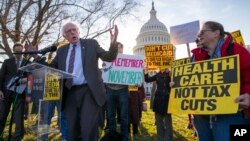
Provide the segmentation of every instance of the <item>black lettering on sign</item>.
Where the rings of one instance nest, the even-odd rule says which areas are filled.
[[[207,110],[212,111],[216,109],[216,101],[217,103],[216,99],[184,99],[183,101],[182,99],[181,105],[181,109],[183,110],[202,111]]]

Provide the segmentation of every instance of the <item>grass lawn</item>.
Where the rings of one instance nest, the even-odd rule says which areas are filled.
[[[155,141],[156,137],[156,129],[154,116],[154,112],[148,107],[148,111],[147,112],[143,112],[142,119],[141,123],[139,127],[139,134],[135,139],[131,134],[130,139],[132,141]],[[174,141],[197,141],[197,139],[193,134],[193,130],[187,129],[186,127],[188,123],[188,116],[186,115],[172,115],[173,123],[174,137]],[[28,128],[30,124],[35,124],[35,120],[31,118],[30,120],[25,121],[25,125],[26,131],[23,141],[35,141],[36,139],[35,129],[29,128]],[[59,132],[55,132],[50,134],[49,137],[51,141],[59,141],[61,140],[61,136]],[[5,140],[7,140],[8,130],[8,122],[4,133]],[[52,121],[52,127],[57,127],[56,122],[55,120],[53,123]],[[101,129],[100,134],[102,137],[105,133],[105,131],[103,130],[102,131]],[[149,105],[149,104],[147,100],[147,105]],[[12,127],[15,128],[15,126]]]

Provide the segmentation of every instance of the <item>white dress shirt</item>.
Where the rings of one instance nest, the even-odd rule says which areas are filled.
[[[73,80],[73,85],[79,85],[87,83],[86,79],[85,79],[83,67],[82,64],[83,66],[82,60],[83,62],[82,57],[82,51],[80,42],[81,41],[77,42],[75,50],[75,55],[74,64],[73,73],[71,73],[77,77],[74,77]],[[66,63],[66,70],[68,73],[69,57],[70,59],[71,50],[73,49],[73,45],[71,43],[70,45],[67,56]],[[83,50],[84,52],[84,48],[83,46]]]

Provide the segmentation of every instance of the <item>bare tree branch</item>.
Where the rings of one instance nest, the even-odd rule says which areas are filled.
[[[94,38],[98,37],[107,32],[112,28],[117,20],[118,19],[130,14],[139,4],[134,0],[125,0],[121,1],[107,0],[3,0],[0,3],[0,48],[5,51],[8,56],[12,56],[12,50],[11,48],[15,42],[19,41],[24,44],[25,40],[30,40],[33,45],[47,45],[53,43],[62,41],[63,37],[61,36],[60,29],[64,21],[71,20],[75,20],[79,22],[84,30],[85,31],[84,38],[90,37]]]

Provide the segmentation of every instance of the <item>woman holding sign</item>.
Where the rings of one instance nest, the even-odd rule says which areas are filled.
[[[245,48],[238,44],[234,42],[231,35],[225,32],[223,26],[219,23],[213,21],[209,21],[204,23],[198,35],[199,40],[198,41],[198,48],[192,50],[193,55],[191,60],[192,62],[196,61],[200,61],[210,59],[223,57],[231,55],[239,54],[240,74],[240,95],[241,93],[240,100],[243,94],[249,96],[250,92],[250,74],[249,76],[250,68],[250,62],[245,60],[250,60],[250,56],[249,52]],[[250,117],[250,111],[248,106],[243,110],[240,104],[240,111],[234,114],[227,114],[205,115],[194,115],[194,124],[196,129],[197,129],[199,141],[230,141],[230,125],[234,124],[239,125],[246,124],[250,124],[250,119],[246,119]],[[239,102],[238,98],[235,102]],[[224,106],[230,106],[229,104]]]
[[[154,99],[153,104],[153,111],[155,112],[155,116],[157,129],[157,140],[155,141],[172,141],[173,139],[172,119],[171,114],[169,114],[167,113],[169,97],[170,92],[170,88],[169,84],[171,80],[170,76],[170,72],[169,69],[161,69],[160,72],[156,73],[155,75],[150,77],[147,72],[147,68],[145,68],[145,81],[147,82],[151,82],[156,81],[157,88],[156,90]]]

